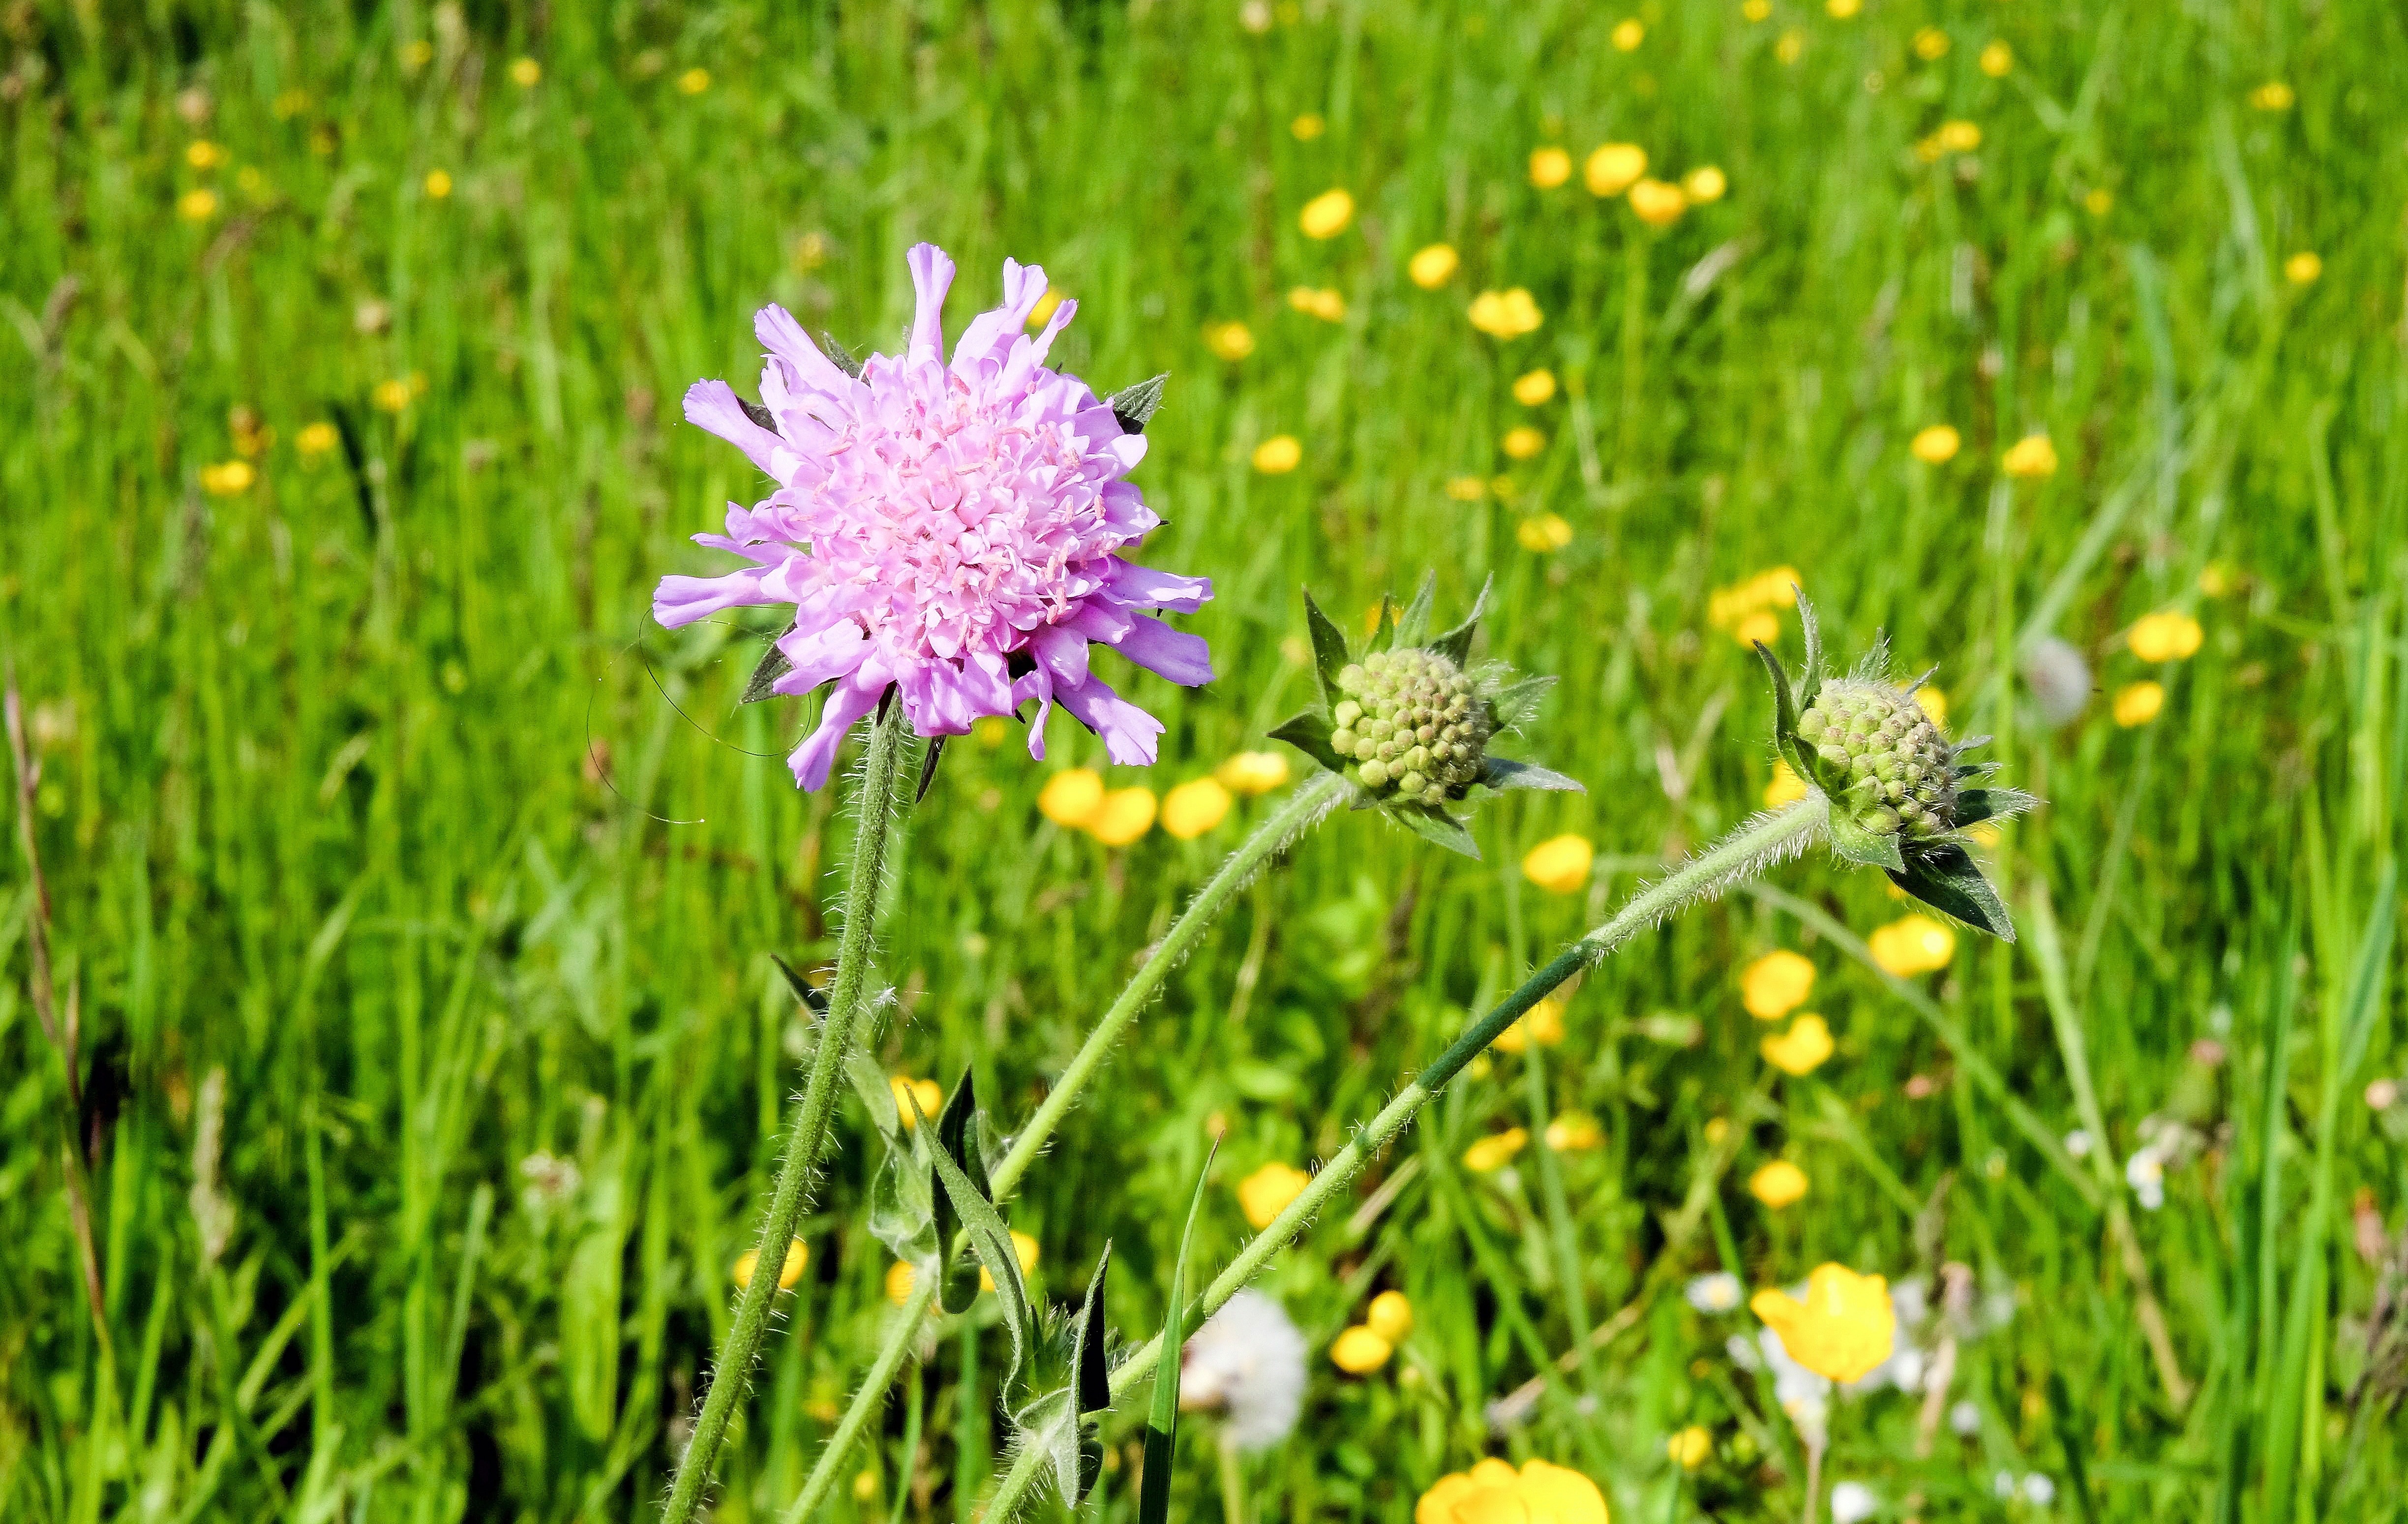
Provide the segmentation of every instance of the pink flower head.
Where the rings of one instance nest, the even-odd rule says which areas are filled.
[[[893,686],[918,735],[963,735],[980,716],[1013,714],[1034,698],[1029,752],[1042,758],[1044,720],[1055,700],[1103,740],[1113,762],[1152,764],[1163,725],[1090,671],[1091,640],[1182,685],[1211,679],[1207,643],[1140,611],[1193,611],[1211,596],[1210,581],[1147,569],[1121,554],[1161,522],[1124,476],[1142,459],[1146,443],[1081,381],[1041,364],[1077,304],[1064,299],[1037,336],[1024,331],[1048,283],[1041,268],[1003,262],[1004,305],[974,317],[946,362],[939,315],[955,266],[940,250],[924,242],[908,254],[918,305],[904,355],[873,355],[852,376],[822,353],[789,313],[773,304],[756,314],[755,333],[767,349],[757,410],[719,381],[696,382],[683,399],[686,418],[740,447],[778,487],[751,510],[730,503],[725,534],[694,538],[752,563],[720,578],[664,577],[652,612],[672,628],[731,607],[794,605],[795,622],[777,645],[791,666],[773,689],[793,696],[833,683],[819,726],[788,758],[798,785],[813,791],[824,784],[842,734]]]

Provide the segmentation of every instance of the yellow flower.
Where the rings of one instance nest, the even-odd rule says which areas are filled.
[[[1609,1512],[1602,1493],[1585,1474],[1533,1458],[1518,1471],[1502,1459],[1489,1457],[1468,1472],[1444,1475],[1416,1502],[1412,1524],[1609,1524]]]
[[[1701,205],[1717,201],[1727,192],[1727,181],[1725,174],[1717,165],[1699,166],[1684,176],[1680,183],[1690,203]]]
[[[711,77],[708,70],[696,65],[679,75],[676,87],[686,95],[697,95],[708,90],[711,82]]]
[[[1775,44],[1775,55],[1784,65],[1794,65],[1802,55],[1805,40],[1802,34],[1793,29],[1784,33]]]
[[[1698,1471],[1712,1455],[1712,1436],[1704,1427],[1692,1425],[1678,1431],[1668,1439],[1667,1455],[1684,1471]]]
[[[530,57],[520,57],[509,65],[508,74],[512,82],[523,88],[531,88],[539,82],[542,76],[541,65]]]
[[[2101,186],[2089,191],[2084,197],[2084,207],[2093,217],[2103,217],[2112,209],[2114,200],[2113,193]]]
[[[2322,258],[2315,252],[2303,251],[2293,254],[2285,261],[2284,269],[2286,278],[2292,284],[2304,286],[2313,283],[2321,276],[2323,266]]]
[[[1778,640],[1781,628],[1779,617],[1765,609],[1745,615],[1732,631],[1741,646],[1752,649],[1757,642],[1770,646]]]
[[[1945,56],[1950,50],[1951,40],[1946,32],[1935,27],[1927,26],[1918,30],[1912,38],[1912,48],[1917,56],[1926,61],[1936,61]]]
[[[1330,1353],[1333,1363],[1349,1374],[1363,1375],[1375,1372],[1386,1364],[1393,1354],[1393,1343],[1367,1326],[1354,1326],[1343,1330],[1331,1344]]]
[[[1809,1182],[1801,1170],[1786,1160],[1774,1160],[1759,1168],[1749,1177],[1748,1189],[1764,1206],[1778,1211],[1795,1203],[1808,1193]]]
[[[1069,827],[1083,827],[1099,813],[1106,794],[1101,777],[1092,769],[1075,767],[1052,774],[1040,793],[1039,808],[1047,819],[1057,825]]]
[[[2025,479],[2041,479],[2054,475],[2058,466],[2058,457],[2053,443],[2045,433],[2036,433],[2026,437],[2008,449],[2002,458],[2002,467],[2009,476]]]
[[[414,71],[426,65],[434,58],[435,50],[432,43],[422,38],[407,43],[401,50],[401,61],[406,70]]]
[[[1944,727],[1948,712],[1948,698],[1945,691],[1927,684],[1915,690],[1913,696],[1918,707],[1935,726]]]
[[[1784,1034],[1761,1038],[1759,1047],[1766,1060],[1795,1077],[1809,1074],[1831,1057],[1835,1047],[1827,1024],[1819,1014],[1810,1013],[1799,1015]]]
[[[1802,1005],[1810,995],[1816,978],[1816,968],[1807,957],[1784,948],[1766,954],[1748,965],[1742,974],[1742,1005],[1752,1016],[1764,1021],[1775,1020]]]
[[[1250,751],[1235,754],[1214,770],[1216,779],[1237,794],[1254,797],[1283,786],[1290,777],[1289,765],[1284,755],[1279,753]]]
[[[1319,114],[1308,112],[1297,116],[1290,124],[1291,135],[1298,141],[1312,141],[1323,137],[1326,128],[1326,119]]]
[[[1212,777],[1204,777],[1186,782],[1172,788],[1164,798],[1161,821],[1166,831],[1177,840],[1190,841],[1213,829],[1226,818],[1234,800],[1228,788]]]
[[[1445,243],[1433,243],[1417,250],[1408,262],[1408,277],[1421,289],[1433,290],[1449,282],[1460,265],[1459,255],[1454,247]]]
[[[1659,228],[1669,226],[1686,211],[1688,198],[1678,185],[1646,177],[1631,186],[1628,193],[1628,203],[1634,214],[1650,226]]]
[[[1393,1345],[1401,1343],[1414,1326],[1414,1313],[1410,1300],[1400,1291],[1391,1289],[1379,1294],[1372,1299],[1366,1311],[1364,1326]]]
[[[1559,1045],[1567,1035],[1563,1020],[1564,1008],[1562,1000],[1551,996],[1541,999],[1521,1017],[1498,1035],[1493,1046],[1514,1055],[1524,1052],[1532,1039],[1544,1046]]]
[[[1231,321],[1208,325],[1204,332],[1205,341],[1210,352],[1223,361],[1232,363],[1244,359],[1254,351],[1255,341],[1249,327],[1241,322]]]
[[[990,749],[999,747],[1008,737],[1009,726],[1001,716],[989,715],[973,722],[970,733],[980,744]]]
[[[1539,407],[1553,398],[1557,389],[1556,378],[1551,370],[1543,367],[1526,372],[1512,383],[1512,394],[1516,401],[1526,407]]]
[[[1522,520],[1516,526],[1516,540],[1524,549],[1543,554],[1565,548],[1574,537],[1571,525],[1558,514],[1548,512]]]
[[[1298,226],[1307,237],[1318,240],[1332,238],[1344,231],[1351,222],[1354,211],[1354,197],[1344,189],[1332,189],[1310,200],[1299,212]]]
[[[2153,681],[2143,681],[2128,684],[2117,691],[2113,701],[2113,716],[2119,726],[2130,728],[2147,724],[2157,718],[2164,706],[2165,693],[2161,684]]]
[[[890,1085],[903,1127],[908,1129],[916,1128],[918,1116],[922,1114],[934,1118],[942,1111],[944,1093],[939,1082],[928,1078],[915,1079],[898,1075],[890,1077]]]
[[[1143,837],[1154,822],[1158,807],[1156,797],[1149,787],[1138,785],[1106,793],[1096,813],[1084,823],[1084,828],[1100,842],[1112,847],[1125,846]]]
[[[1750,1309],[1780,1335],[1782,1345],[1791,1359],[1814,1373],[1842,1384],[1860,1380],[1889,1359],[1895,1344],[1896,1318],[1885,1278],[1878,1275],[1861,1275],[1828,1261],[1811,1272],[1803,1302],[1773,1288],[1760,1291],[1751,1299]]]
[[[1595,1117],[1583,1113],[1567,1113],[1550,1121],[1544,1134],[1547,1146],[1553,1151],[1560,1153],[1593,1150],[1603,1145],[1604,1138],[1601,1127]]]
[[[1826,0],[1826,12],[1835,20],[1849,20],[1858,14],[1861,8],[1862,0]]]
[[[1944,464],[1957,453],[1961,446],[1961,437],[1955,427],[1942,424],[1927,426],[1916,433],[1911,442],[1910,449],[1916,458],[1932,465]]]
[[[1302,456],[1300,442],[1292,435],[1281,434],[1265,440],[1252,453],[1252,465],[1256,471],[1267,475],[1280,475],[1292,471],[1300,464]]]
[[[1866,941],[1875,965],[1897,977],[1909,977],[1943,969],[1953,960],[1956,936],[1945,924],[1917,913],[1876,928]]]
[[[2198,577],[2198,585],[2201,593],[2212,599],[2221,597],[2234,590],[2239,579],[2239,572],[2230,563],[2219,560],[2211,562],[2202,568]]]
[[[1283,1162],[1274,1161],[1259,1167],[1237,1186],[1242,1215],[1257,1232],[1267,1228],[1312,1182],[1308,1172]]]
[[[330,422],[317,421],[303,426],[295,438],[296,446],[305,459],[320,456],[337,448],[340,441],[338,430]]]
[[[806,1270],[809,1255],[808,1245],[800,1238],[793,1238],[782,1259],[778,1277],[779,1290],[788,1290],[798,1283]],[[747,1250],[734,1263],[731,1272],[734,1283],[739,1288],[750,1287],[760,1256],[757,1250]]]
[[[877,1471],[866,1469],[857,1474],[852,1485],[853,1495],[857,1501],[866,1502],[875,1500],[879,1492],[880,1479]]]
[[[187,191],[178,197],[176,207],[178,216],[188,222],[204,222],[214,216],[219,208],[219,197],[214,191],[205,188]]]
[[[1770,0],[1744,0],[1742,8],[1743,17],[1752,23],[1759,23],[1769,19],[1771,12]]]
[[[1978,57],[1978,65],[1984,74],[1992,78],[2001,78],[2011,72],[2014,63],[2014,55],[2010,45],[2002,40],[1993,40],[1985,46]]]
[[[1629,143],[1608,142],[1594,150],[1585,162],[1583,175],[1586,188],[1597,196],[1609,197],[1622,194],[1644,175],[1648,166],[1648,156],[1643,149]]]
[[[1726,1117],[1717,1116],[1708,1119],[1702,1129],[1703,1138],[1709,1145],[1719,1145],[1728,1134],[1729,1125]]]
[[[1024,1277],[1033,1272],[1039,1258],[1039,1247],[1036,1238],[1016,1229],[1010,1229],[1010,1236],[1021,1272]],[[980,1286],[982,1290],[991,1291],[996,1289],[990,1272],[982,1264],[980,1271]]]
[[[428,171],[423,180],[424,193],[429,198],[438,200],[448,198],[453,187],[452,178],[447,171],[437,168]]]
[[[1978,149],[1983,141],[1983,135],[1979,125],[1969,121],[1956,120],[1944,122],[1935,135],[1940,145],[1946,151],[1966,152]]]
[[[2247,98],[2252,107],[2262,111],[2277,112],[2288,109],[2295,102],[2296,96],[2292,88],[2287,83],[2277,80],[2264,83],[2251,91]]]
[[[895,1305],[900,1306],[910,1301],[916,1276],[914,1266],[910,1261],[898,1261],[891,1266],[885,1275],[883,1288],[885,1296]]]
[[[1762,794],[1763,807],[1768,810],[1777,810],[1806,796],[1807,790],[1804,784],[1785,761],[1776,761],[1772,777]]]
[[[1310,293],[1309,300],[1304,309],[1310,315],[1333,323],[1343,322],[1347,309],[1342,293],[1331,288],[1323,288]]]
[[[1543,323],[1543,315],[1526,288],[1515,287],[1503,292],[1484,291],[1476,295],[1469,309],[1470,321],[1476,329],[1498,338],[1514,338],[1535,331]]]
[[[187,164],[195,169],[205,171],[216,168],[227,162],[229,155],[222,146],[205,139],[197,139],[188,145],[184,154]]]
[[[2147,614],[2136,622],[2127,635],[2127,644],[2135,656],[2152,664],[2187,658],[2200,649],[2203,631],[2198,620],[2184,611],[2169,610]]]
[[[1461,1158],[1465,1167],[1476,1172],[1490,1172],[1507,1164],[1527,1145],[1527,1129],[1517,1127],[1482,1138],[1468,1148]]]
[[[1610,40],[1617,50],[1627,52],[1635,50],[1642,43],[1645,34],[1645,26],[1635,18],[1627,18],[1614,26],[1610,35]]]
[[[1537,428],[1525,425],[1511,430],[1504,435],[1500,442],[1500,448],[1509,458],[1518,461],[1533,458],[1544,450],[1547,441],[1545,434]]]
[[[1521,867],[1526,879],[1549,893],[1568,895],[1579,892],[1588,884],[1594,858],[1594,848],[1588,840],[1577,834],[1563,834],[1537,844],[1525,855]]]
[[[238,459],[219,464],[201,467],[199,473],[200,483],[210,496],[224,496],[239,494],[251,486],[256,479],[255,469],[249,462]]]
[[[414,390],[408,379],[393,379],[378,383],[372,391],[371,396],[374,406],[380,410],[391,413],[398,413],[408,408],[415,394]]]
[[[1445,492],[1450,498],[1461,502],[1478,502],[1486,493],[1486,483],[1483,479],[1472,476],[1459,476],[1449,479],[1445,486]]]
[[[1543,146],[1532,151],[1528,163],[1528,178],[1534,186],[1541,189],[1553,189],[1562,185],[1570,178],[1571,159],[1570,153],[1559,146]]]

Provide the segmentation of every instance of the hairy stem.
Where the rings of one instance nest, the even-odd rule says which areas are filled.
[[[873,923],[892,826],[910,797],[898,788],[908,746],[901,705],[890,703],[872,726],[865,772],[855,795],[858,822],[842,909],[842,928],[830,999],[802,1098],[788,1136],[761,1234],[755,1272],[739,1296],[736,1318],[715,1362],[712,1379],[692,1441],[679,1464],[664,1516],[664,1524],[689,1524],[703,1497],[736,1403],[747,1387],[767,1325],[780,1277],[772,1268],[782,1265],[834,1110],[837,1080],[859,1026],[874,943]]]
[[[1171,970],[1192,949],[1213,920],[1274,855],[1291,844],[1344,797],[1346,785],[1340,775],[1317,771],[1242,842],[1190,902],[1094,1028],[994,1171],[990,1181],[996,1199],[1004,1198],[1031,1166],[1083,1088]],[[920,1277],[899,1316],[889,1324],[883,1344],[784,1518],[786,1524],[801,1524],[824,1505],[838,1480],[838,1472],[902,1362],[937,1294],[936,1277]]]

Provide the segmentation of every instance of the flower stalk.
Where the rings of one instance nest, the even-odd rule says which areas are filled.
[[[874,913],[885,870],[885,857],[896,820],[913,799],[903,784],[909,744],[903,705],[889,703],[873,725],[863,776],[856,793],[858,823],[842,907],[842,928],[828,1005],[802,1097],[788,1136],[759,1240],[760,1264],[781,1263],[828,1132],[837,1096],[837,1083],[861,1023],[874,943]],[[689,1524],[700,1503],[737,1402],[746,1387],[767,1325],[780,1276],[755,1273],[739,1295],[736,1318],[722,1347],[692,1441],[678,1464],[663,1524]]]

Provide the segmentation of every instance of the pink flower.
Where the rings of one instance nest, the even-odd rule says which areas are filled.
[[[1036,700],[1029,752],[1042,758],[1044,719],[1054,701],[1102,738],[1114,762],[1151,764],[1163,726],[1091,671],[1089,641],[1101,641],[1136,664],[1191,687],[1212,677],[1206,642],[1140,611],[1193,611],[1211,596],[1211,582],[1145,568],[1122,554],[1161,522],[1124,476],[1142,459],[1146,442],[1081,380],[1044,367],[1042,359],[1077,308],[1066,298],[1033,338],[1024,329],[1048,285],[1042,268],[1003,262],[1004,305],[973,318],[946,363],[939,315],[955,266],[939,248],[922,243],[907,258],[919,299],[905,354],[871,356],[853,376],[824,355],[787,311],[772,304],[756,314],[755,333],[767,349],[757,409],[717,380],[695,383],[683,399],[686,418],[740,447],[778,487],[751,510],[730,503],[725,535],[696,535],[696,542],[743,556],[752,566],[718,578],[664,577],[654,597],[654,618],[672,628],[735,606],[794,605],[795,622],[777,645],[790,666],[773,691],[795,696],[832,683],[819,726],[788,758],[798,785],[813,791],[824,784],[842,734],[893,686],[918,735],[949,736]]]

